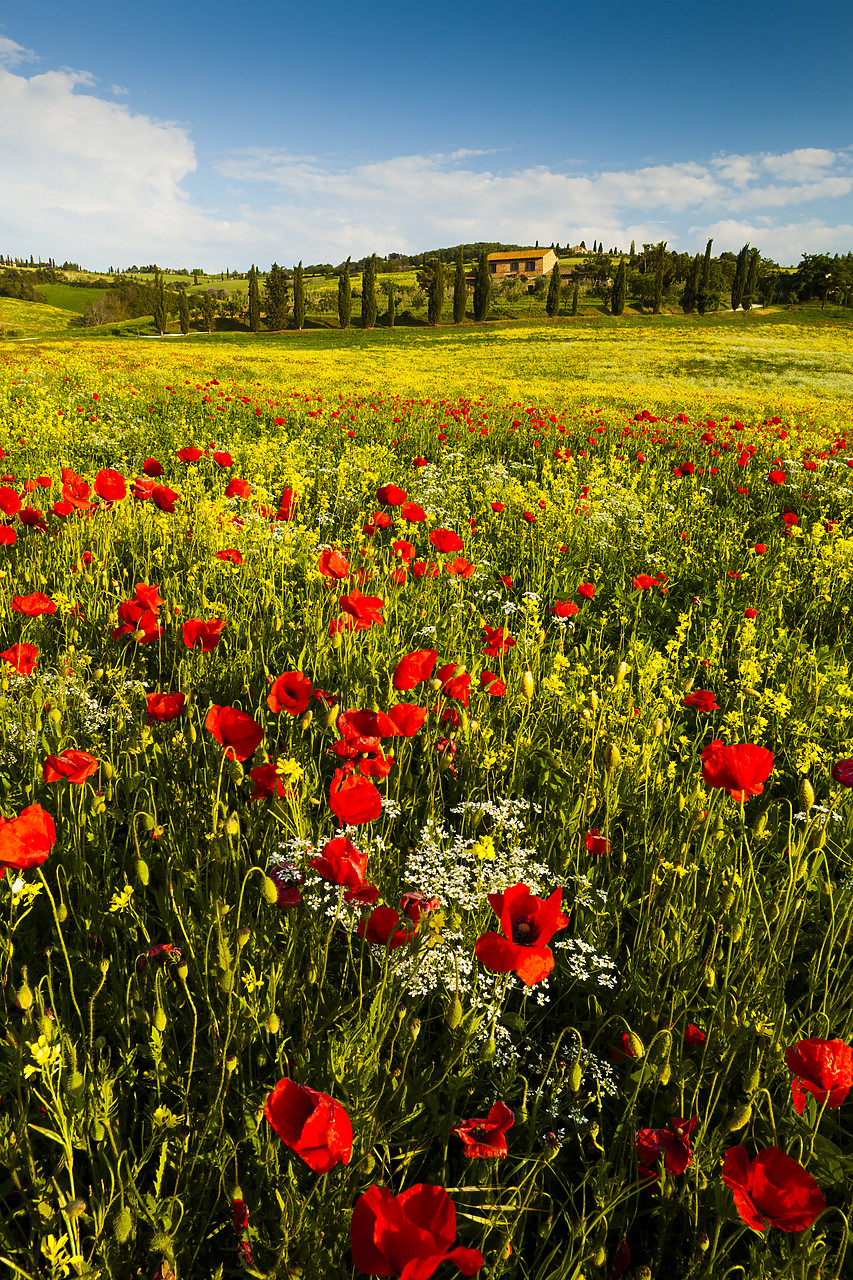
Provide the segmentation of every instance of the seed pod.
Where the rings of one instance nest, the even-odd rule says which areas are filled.
[[[229,1075],[236,1069],[238,1061],[236,1053],[231,1052],[226,1056],[225,1063],[226,1070]]]
[[[141,858],[136,861],[136,873],[140,884],[144,887],[148,885],[150,877],[149,868],[146,862]]]
[[[453,1030],[457,1028],[462,1021],[463,1013],[463,1006],[457,994],[450,1003],[448,1007],[445,1020],[449,1029]]]
[[[740,1105],[732,1114],[728,1122],[727,1128],[730,1133],[736,1132],[744,1128],[750,1121],[752,1117],[752,1108],[751,1103],[747,1102]]]
[[[280,1019],[276,1012],[273,1011],[269,1016],[266,1022],[266,1028],[269,1033],[274,1035],[277,1034],[280,1028]]]
[[[236,935],[238,948],[241,949],[246,946],[250,939],[251,935],[251,930],[249,926],[244,925],[239,928]]]
[[[164,1010],[160,1004],[155,1009],[153,1023],[157,1031],[161,1033],[165,1031],[167,1024],[167,1018]]]
[[[807,778],[803,778],[799,786],[798,795],[799,802],[803,809],[808,813],[815,803],[815,795],[814,790],[810,782]]]
[[[131,1213],[126,1207],[122,1207],[115,1216],[113,1220],[112,1232],[115,1240],[119,1244],[124,1244],[131,1234],[133,1227],[133,1221]]]
[[[523,697],[528,701],[533,699],[535,688],[533,673],[526,669],[521,678],[520,685],[520,691]]]
[[[418,1018],[414,1018],[410,1021],[408,1032],[410,1043],[414,1044],[419,1035],[421,1027],[421,1020]]]
[[[181,962],[178,966],[177,970],[179,978],[184,982],[185,982],[188,975],[188,967],[186,962]]]
[[[620,766],[622,758],[618,746],[611,742],[604,748],[604,762],[605,768],[608,773],[612,773]]]

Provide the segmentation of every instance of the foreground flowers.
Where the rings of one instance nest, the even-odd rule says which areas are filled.
[[[748,796],[756,796],[762,793],[764,783],[772,772],[774,757],[769,750],[752,743],[729,745],[715,739],[702,751],[703,778],[706,784],[712,788],[725,789],[730,797],[742,804]]]
[[[795,1112],[802,1114],[806,1104],[806,1091],[810,1092],[820,1104],[832,1109],[839,1108],[853,1085],[853,1049],[842,1040],[806,1039],[785,1050],[786,1063],[794,1075],[791,1086]]]
[[[544,979],[553,969],[555,957],[547,945],[554,933],[566,927],[569,921],[560,909],[562,890],[557,888],[546,901],[532,894],[526,885],[516,884],[504,892],[488,895],[488,902],[500,920],[503,936],[491,932],[481,935],[475,946],[475,956],[486,968],[499,973],[516,972],[526,985],[533,985]]]
[[[358,1198],[352,1214],[350,1233],[353,1262],[356,1270],[372,1276],[397,1277],[401,1280],[428,1280],[443,1261],[451,1261],[464,1276],[474,1275],[483,1264],[483,1257],[479,1250],[455,1246],[456,1232],[455,1205],[443,1187],[417,1183],[396,1197],[388,1188],[374,1186]]]
[[[802,1231],[812,1224],[826,1206],[822,1192],[815,1181],[795,1159],[775,1147],[768,1147],[751,1161],[744,1146],[737,1146],[726,1151],[723,1169],[723,1181],[734,1193],[735,1208],[743,1221],[755,1231],[763,1232],[767,1225],[789,1232]]]
[[[4,874],[6,867],[22,870],[38,867],[45,861],[56,841],[56,832],[53,818],[38,804],[32,804],[9,821],[0,815],[0,875]]]
[[[285,1145],[302,1158],[315,1173],[326,1174],[339,1163],[348,1164],[351,1156],[353,1136],[349,1116],[341,1104],[323,1092],[317,1091],[288,1078],[282,1078],[266,1098],[265,1109],[266,1118]]]

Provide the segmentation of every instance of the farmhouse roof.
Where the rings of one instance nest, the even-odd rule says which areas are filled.
[[[523,259],[543,259],[550,250],[544,249],[520,249],[520,250],[496,252],[488,254],[488,261],[498,261]]]

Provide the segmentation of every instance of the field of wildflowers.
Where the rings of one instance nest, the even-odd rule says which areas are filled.
[[[0,1051],[0,1263],[12,1277],[228,1277],[479,1276],[548,1279],[850,1276],[853,899],[853,690],[850,672],[853,439],[842,358],[821,365],[837,336],[814,340],[811,372],[786,370],[765,329],[767,367],[737,388],[661,377],[645,347],[620,385],[598,362],[586,383],[537,332],[338,346],[164,348],[143,342],[6,348],[0,364],[0,928],[5,1032]]]

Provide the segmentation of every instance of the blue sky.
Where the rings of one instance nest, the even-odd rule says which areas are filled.
[[[665,1],[576,6],[545,2],[535,9],[470,0],[411,7],[376,2],[363,10],[331,0],[307,4],[127,3],[8,0],[0,14],[0,170],[15,177],[0,189],[0,252],[73,259],[101,269],[154,260],[168,265],[245,268],[252,262],[339,261],[350,253],[410,251],[463,241],[603,241],[607,247],[658,239],[695,252],[713,234],[716,249],[737,249],[747,239],[781,262],[797,261],[801,253],[853,249],[853,101],[849,73],[853,26],[850,3],[826,0],[805,10],[787,0],[695,5]]]

